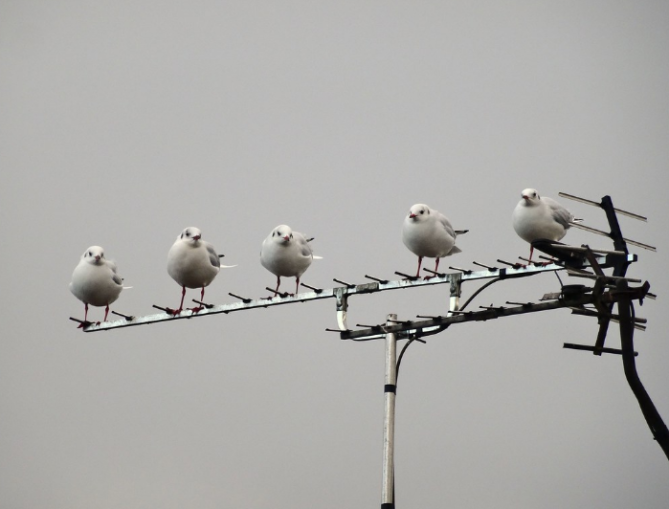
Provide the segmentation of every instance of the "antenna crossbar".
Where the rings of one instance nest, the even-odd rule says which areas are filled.
[[[88,324],[83,327],[84,332],[93,332],[169,321],[198,318],[218,314],[227,314],[238,311],[333,298],[337,300],[337,314],[345,313],[347,308],[347,298],[353,295],[373,293],[383,291],[444,284],[459,286],[465,281],[495,278],[513,278],[530,276],[540,273],[564,270],[566,268],[556,262],[546,265],[531,265],[523,267],[492,268],[480,271],[451,273],[436,275],[428,279],[379,280],[375,282],[357,285],[348,284],[344,286],[301,293],[297,295],[255,299],[244,299],[240,302],[212,306],[196,312],[185,310],[175,316],[165,312],[143,316],[131,316],[118,320]],[[340,330],[346,330],[345,317],[339,317]],[[606,257],[596,257],[599,264],[606,266]]]

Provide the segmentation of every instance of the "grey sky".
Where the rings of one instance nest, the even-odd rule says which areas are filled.
[[[323,329],[337,325],[334,304],[328,301],[83,335],[67,317],[83,315],[83,305],[68,292],[69,277],[87,246],[102,245],[130,286],[112,309],[136,315],[152,314],[151,303],[176,307],[181,291],[165,272],[167,251],[183,227],[195,225],[236,268],[224,271],[207,290],[207,302],[230,303],[229,291],[257,298],[276,280],[257,260],[261,242],[281,222],[316,238],[312,246],[321,257],[302,278],[311,285],[331,288],[333,276],[359,284],[365,273],[390,278],[395,270],[412,271],[417,260],[400,241],[401,221],[411,205],[422,201],[448,215],[455,228],[471,230],[457,242],[464,252],[443,263],[465,267],[528,255],[528,246],[513,233],[510,214],[526,186],[556,198],[559,190],[597,200],[609,193],[617,206],[650,216],[648,225],[622,218],[625,235],[658,246],[656,255],[642,250],[629,275],[649,281],[660,298],[637,311],[649,320],[648,331],[636,337],[639,374],[665,420],[669,421],[669,362],[666,255],[669,249],[666,167],[669,156],[669,5],[665,2],[251,2],[4,1],[0,5],[0,205],[3,221],[0,366],[0,506],[8,508],[160,508],[373,507],[380,505],[384,354],[382,343],[350,344]],[[593,320],[557,312],[459,326],[410,349],[403,364],[397,398],[397,504],[408,507],[665,508],[669,499],[669,469],[624,379],[620,358],[562,350],[563,341],[591,343],[598,328]],[[446,312],[448,289],[443,287],[352,298],[349,322],[379,323],[392,311],[405,318]],[[554,275],[499,283],[480,296],[478,304],[535,299],[560,287]],[[605,226],[601,211],[561,199],[573,213],[595,227]],[[607,240],[574,230],[564,240],[608,248]],[[613,328],[608,346],[620,344]]]

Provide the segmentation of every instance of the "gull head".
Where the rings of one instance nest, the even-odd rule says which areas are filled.
[[[88,263],[95,265],[100,265],[104,263],[104,251],[102,247],[98,246],[91,246],[83,253],[82,258],[84,260]]]
[[[427,220],[431,213],[431,210],[429,206],[424,204],[414,204],[410,209],[407,218],[415,222],[419,222]]]
[[[196,227],[188,227],[183,230],[178,239],[184,242],[192,245],[197,246],[202,236],[201,231]]]
[[[540,197],[537,190],[532,188],[528,188],[523,190],[521,194],[522,200],[523,203],[528,206],[536,205],[540,202]]]
[[[272,230],[271,237],[274,242],[281,244],[287,244],[291,242],[293,238],[293,231],[289,226],[285,225],[280,225]]]

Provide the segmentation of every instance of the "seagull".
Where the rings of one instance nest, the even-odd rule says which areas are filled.
[[[456,235],[465,233],[469,230],[454,230],[450,222],[444,215],[424,204],[415,204],[410,209],[408,214],[404,220],[402,231],[402,240],[406,247],[418,257],[418,266],[416,277],[418,279],[423,257],[436,258],[434,273],[438,271],[440,258],[462,252],[459,248],[455,246]],[[427,279],[433,276],[428,276]]]
[[[201,294],[200,301],[203,301],[205,289],[215,278],[221,267],[219,256],[212,245],[205,241],[201,240],[202,235],[200,230],[195,227],[188,227],[182,231],[168,252],[167,265],[167,270],[169,274],[182,288],[181,304],[177,310],[167,308],[170,314],[177,315],[182,311],[186,288],[201,288]],[[190,309],[195,313],[202,310],[202,306]]]
[[[308,239],[301,233],[294,231],[288,225],[279,225],[273,229],[263,242],[260,255],[261,265],[277,276],[277,285],[274,292],[279,295],[280,277],[296,277],[296,290],[294,295],[298,293],[300,278],[311,264],[314,258],[321,259],[317,256],[314,256],[311,248],[308,243],[314,239]]]
[[[104,322],[107,320],[110,304],[117,300],[123,288],[123,280],[117,273],[116,263],[105,258],[103,248],[99,246],[91,246],[82,255],[80,261],[74,270],[69,288],[72,293],[85,304],[85,313],[84,322],[87,322],[88,305],[100,307],[105,306]]]
[[[514,230],[521,238],[529,243],[539,239],[558,241],[562,239],[573,222],[580,222],[582,219],[577,219],[563,206],[549,197],[541,197],[536,189],[528,188],[523,190],[521,194],[522,198],[513,211],[512,218]],[[534,249],[531,244],[529,263],[531,261]]]

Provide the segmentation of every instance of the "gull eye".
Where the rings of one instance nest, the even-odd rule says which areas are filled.
[[[90,251],[87,253],[89,254],[87,255],[92,257],[93,256],[92,251]]]
[[[421,209],[420,214],[423,215],[425,211],[423,209],[422,211]]]

